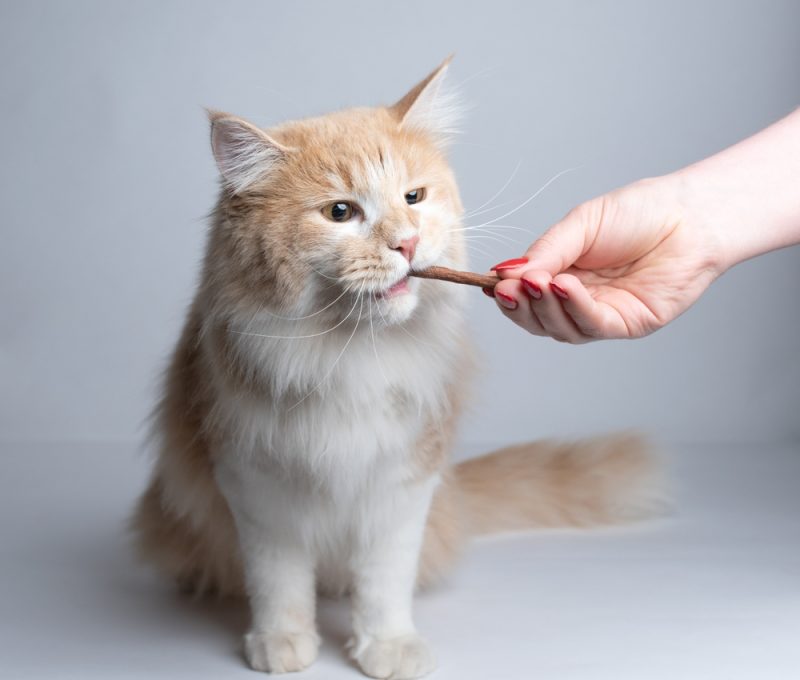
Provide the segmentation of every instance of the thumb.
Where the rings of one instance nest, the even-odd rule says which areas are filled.
[[[575,208],[531,245],[526,254],[529,263],[526,268],[546,271],[553,277],[571,267],[591,246],[598,229],[600,218],[593,200]]]

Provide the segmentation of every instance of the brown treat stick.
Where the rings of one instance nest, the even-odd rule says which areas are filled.
[[[486,275],[469,272],[455,270],[440,266],[432,266],[424,270],[416,271],[410,271],[408,275],[423,278],[447,281],[475,286],[485,288],[493,288],[500,279],[493,275]]]

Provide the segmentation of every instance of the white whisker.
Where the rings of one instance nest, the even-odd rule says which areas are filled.
[[[548,187],[555,181],[562,176],[575,169],[576,168],[568,168],[557,173],[552,177],[532,195],[515,208],[481,225],[476,226],[483,226],[490,225],[515,213],[527,205],[537,197]]]
[[[530,234],[534,234],[532,230],[510,225],[504,225],[490,224],[489,226],[481,225],[467,226],[450,230],[451,232],[460,231],[485,230],[487,231],[500,229],[501,230],[515,230]]]
[[[489,205],[504,192],[513,180],[519,169],[522,161],[520,159],[509,177],[499,190],[489,199],[475,209],[464,214],[464,217],[472,217],[479,213],[484,208]]]
[[[280,320],[295,321],[311,318],[323,312],[332,306],[342,298],[348,291],[352,290],[353,286],[347,286],[338,297],[321,309],[308,315],[296,317],[288,317],[279,315],[269,311],[270,310],[265,310],[266,313],[271,316]]]
[[[310,269],[323,278],[335,281],[339,281],[336,277],[332,277],[321,272],[310,265],[307,265]]]
[[[324,331],[314,334],[294,336],[286,336],[270,335],[232,330],[230,332],[241,335],[270,339],[307,339],[317,337],[331,332],[345,323],[352,314],[359,301],[360,293],[346,316],[334,326]]]
[[[514,200],[506,200],[481,210],[477,210],[466,214],[462,217],[470,219],[493,211],[498,210],[515,202]]]
[[[524,244],[514,239],[497,234],[496,235],[488,234],[478,234],[474,235],[469,235],[462,237],[467,241],[478,239],[482,239],[491,240],[500,243],[511,243],[511,244],[523,246]]]
[[[403,324],[397,324],[392,327],[397,328],[401,330],[406,333],[409,337],[413,338],[416,342],[437,349],[434,345],[426,341],[420,339],[409,331]],[[379,306],[377,306],[378,312],[386,326],[389,327],[390,325],[383,314]]]
[[[492,253],[484,249],[477,246],[477,244],[468,242],[464,244],[470,252],[476,251],[479,255],[490,258],[492,257]]]
[[[372,308],[373,310],[372,300],[372,296],[368,297],[369,303],[369,318],[373,349],[378,367],[380,372],[388,388],[390,385],[389,381],[383,369],[381,360],[378,355],[377,346],[375,336]],[[376,306],[380,312],[379,304],[376,300]]]
[[[364,285],[356,298],[360,301],[359,314],[353,329],[344,346],[334,361],[330,369],[316,385],[313,389],[309,392],[299,401],[287,410],[287,412],[292,410],[302,403],[315,392],[317,392],[320,388],[329,378],[349,345],[357,330],[362,317],[363,307],[363,296]]]
[[[245,327],[245,332],[248,331],[248,330],[259,313],[261,313],[263,306],[263,302],[261,302],[256,309],[256,310],[248,322]]]

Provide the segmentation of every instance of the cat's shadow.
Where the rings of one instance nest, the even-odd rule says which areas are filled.
[[[244,600],[220,599],[211,596],[197,597],[174,588],[167,598],[170,604],[181,610],[188,617],[194,620],[201,618],[209,622],[230,639],[239,656],[243,658],[241,647],[241,639],[249,626],[250,616],[247,604]],[[322,640],[322,651],[326,653],[337,654],[344,659],[349,659],[345,648],[350,636],[349,600],[345,597],[335,599],[320,596],[317,605],[317,628]]]
[[[165,639],[175,640],[175,654],[182,654],[180,648],[194,653],[199,649],[217,656],[229,656],[233,663],[244,666],[242,639],[249,626],[251,616],[245,600],[197,597],[181,592],[176,584],[137,560],[127,535],[112,524],[93,530],[83,527],[69,535],[69,541],[64,542],[64,554],[58,562],[76,562],[86,580],[86,589],[70,591],[62,596],[72,603],[68,611],[83,611],[81,620],[100,619],[108,637],[117,648],[153,649],[157,655]],[[317,625],[322,642],[319,656],[338,666],[351,664],[345,647],[351,631],[350,603],[347,598],[332,599],[320,597],[318,602]],[[71,635],[77,639],[81,631],[73,623]]]
[[[137,599],[148,603],[147,609],[152,610],[154,619],[169,621],[171,626],[181,626],[188,631],[196,630],[206,641],[211,638],[219,642],[220,650],[236,658],[238,663],[245,664],[242,643],[242,638],[250,623],[249,608],[244,600],[216,598],[212,596],[196,596],[183,592],[175,585],[148,572],[135,586]],[[320,657],[325,657],[338,664],[352,664],[345,648],[351,632],[349,608],[349,601],[346,597],[334,599],[320,596],[317,606],[317,626],[321,639]],[[134,584],[127,582],[123,588],[130,589]]]

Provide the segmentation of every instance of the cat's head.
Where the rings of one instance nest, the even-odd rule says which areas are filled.
[[[434,264],[463,266],[463,240],[458,230],[463,210],[453,175],[443,152],[444,141],[452,131],[454,111],[451,99],[441,90],[449,59],[392,106],[345,110],[310,119],[289,122],[265,131],[233,115],[211,111],[211,143],[223,183],[207,264],[210,280],[225,288],[225,298],[249,306],[307,315],[330,303],[329,312],[343,315],[361,303],[362,311],[390,324],[407,320],[419,302],[421,280],[407,277],[410,269],[423,269]]]

